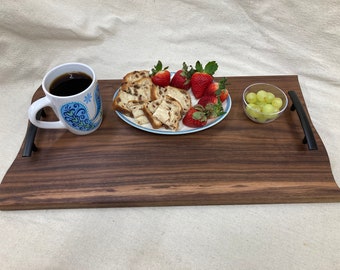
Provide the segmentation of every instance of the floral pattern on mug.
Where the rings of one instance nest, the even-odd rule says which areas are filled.
[[[95,129],[101,122],[102,108],[102,104],[99,92],[98,84],[95,91],[95,98],[96,112],[95,116],[91,120],[86,105],[79,102],[72,102],[64,104],[61,108],[60,112],[65,122],[72,127],[78,130],[83,131],[89,131]],[[92,96],[90,92],[84,97],[84,101],[87,105],[92,100]]]
[[[84,101],[87,105],[90,101],[91,102],[92,97],[91,93],[88,93],[84,98]]]

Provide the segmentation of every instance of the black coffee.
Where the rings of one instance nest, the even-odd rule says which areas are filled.
[[[90,76],[84,73],[80,72],[72,72],[70,73],[64,74],[56,78],[52,83],[49,90],[51,94],[58,96],[68,96],[75,95],[83,91],[91,85],[92,79]]]

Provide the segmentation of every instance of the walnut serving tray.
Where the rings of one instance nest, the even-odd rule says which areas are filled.
[[[311,151],[303,141],[305,137],[297,112],[289,109],[292,104],[291,98],[287,109],[279,119],[269,124],[258,124],[249,120],[243,112],[242,103],[242,92],[248,85],[258,82],[270,83],[279,87],[287,93],[291,90],[295,91],[305,110],[306,110],[297,75],[284,76],[229,77],[229,89],[232,99],[232,108],[225,119],[213,127],[196,133],[174,136],[154,134],[137,129],[122,121],[111,108],[111,103],[114,92],[119,88],[120,80],[99,80],[100,91],[103,98],[104,118],[101,127],[94,133],[84,136],[76,136],[65,130],[48,130],[38,129],[34,140],[38,150],[29,157],[22,157],[23,145],[0,185],[0,210],[29,209],[148,206],[246,204],[340,202],[340,191],[333,178],[327,153],[321,139],[311,124],[311,128],[318,148]],[[46,119],[54,118],[53,111],[46,109]],[[43,95],[40,87],[34,95],[33,101]]]

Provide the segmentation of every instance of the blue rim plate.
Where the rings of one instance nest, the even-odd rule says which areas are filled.
[[[131,126],[138,129],[151,133],[165,135],[177,135],[188,134],[198,132],[212,127],[216,125],[224,119],[228,114],[231,108],[232,102],[230,92],[227,100],[222,103],[225,113],[217,118],[208,120],[208,122],[205,126],[198,128],[193,128],[183,125],[182,121],[180,121],[179,129],[177,131],[173,131],[163,128],[158,129],[154,129],[150,124],[140,125],[135,122],[133,118],[127,116],[120,112],[116,111],[117,116]],[[192,101],[193,105],[197,104],[198,100],[194,97],[190,90],[188,90],[190,94]],[[119,91],[119,89],[114,93],[113,99],[115,98]]]

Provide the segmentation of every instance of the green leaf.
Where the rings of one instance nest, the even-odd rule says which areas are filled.
[[[219,102],[214,106],[214,112],[216,116],[219,116],[225,114],[225,111],[224,110],[221,102],[219,98]]]
[[[225,77],[219,81],[219,86],[215,93],[217,94],[215,95],[219,98],[220,98],[221,92],[225,89],[226,85],[226,79]]]
[[[225,89],[226,85],[226,78],[225,77],[223,78],[219,81],[219,89],[221,90]]]
[[[215,75],[213,74],[217,71],[218,67],[218,63],[217,65],[216,61],[211,61],[207,63],[204,68],[204,72],[209,74],[211,75]]]
[[[162,64],[160,60],[159,59],[155,67],[156,70],[159,71],[162,69]]]
[[[224,110],[221,102],[220,99],[219,99],[217,104],[210,103],[206,105],[205,110],[206,108],[206,116],[215,118],[216,117],[220,116],[224,114],[225,114],[225,112]]]
[[[203,72],[204,71],[203,68],[202,64],[198,61],[197,60],[195,67],[196,71],[199,72]]]
[[[192,114],[193,119],[198,120],[202,122],[206,121],[207,119],[206,115],[205,113],[200,111],[197,111]]]

